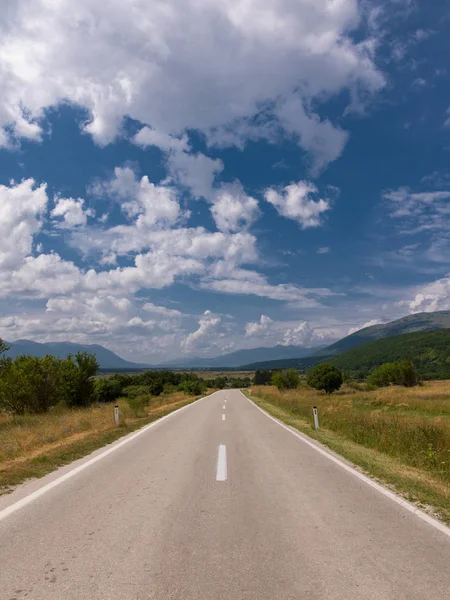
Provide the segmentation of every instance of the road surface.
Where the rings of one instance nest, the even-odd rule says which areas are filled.
[[[300,440],[266,416],[237,390],[225,390],[185,408],[136,436],[132,434],[117,449],[102,457],[103,449],[90,456],[40,480],[22,485],[11,494],[0,499],[0,600],[176,600],[448,600],[450,588],[450,538],[365,483]]]

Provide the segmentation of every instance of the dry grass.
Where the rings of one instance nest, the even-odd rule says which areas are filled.
[[[366,469],[370,473],[395,485],[410,497],[435,506],[446,520],[450,520],[450,381],[436,381],[414,388],[391,387],[373,391],[356,390],[348,387],[331,396],[305,388],[282,392],[272,387],[253,387],[251,396],[272,413],[326,444]],[[317,433],[313,428],[312,408],[315,404],[318,408],[321,429]]]
[[[10,486],[19,483],[29,477],[42,475],[111,441],[142,425],[194,400],[194,397],[187,397],[182,391],[171,394],[151,398],[150,403],[146,404],[147,398],[133,402],[126,399],[119,399],[117,403],[120,409],[121,423],[119,428],[115,427],[114,419],[113,404],[102,404],[83,409],[63,409],[44,414],[15,417],[0,415],[0,493],[8,490]]]

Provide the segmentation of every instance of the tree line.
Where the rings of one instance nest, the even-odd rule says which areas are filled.
[[[16,414],[29,414],[44,413],[57,407],[75,408],[88,406],[96,402],[113,402],[121,396],[131,400],[145,397],[149,400],[164,393],[179,391],[189,395],[202,395],[209,389],[240,388],[251,386],[252,381],[250,377],[222,376],[207,380],[193,373],[183,373],[167,371],[147,371],[137,374],[119,374],[96,378],[99,366],[95,356],[85,352],[78,352],[75,356],[69,355],[65,360],[49,355],[42,358],[25,355],[19,356],[14,359],[2,356],[9,348],[0,338],[0,411]]]

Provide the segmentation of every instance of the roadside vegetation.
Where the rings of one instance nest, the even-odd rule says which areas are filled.
[[[338,391],[333,394],[311,389],[304,378],[299,387],[293,390],[281,390],[273,386],[256,386],[252,388],[250,397],[270,413],[312,437],[317,439],[364,469],[370,474],[393,486],[407,497],[427,507],[431,506],[445,521],[450,522],[450,381],[427,382],[420,386],[399,386],[383,382],[383,387],[375,388],[371,385],[348,382]],[[320,429],[314,430],[312,406],[318,406]]]
[[[139,427],[160,417],[215,389],[230,387],[245,387],[251,384],[250,377],[240,378],[234,375],[203,379],[196,374],[164,371],[147,371],[136,374],[117,374],[107,377],[96,377],[98,366],[95,356],[83,352],[65,359],[48,356],[42,358],[27,356],[0,359],[0,494],[28,478],[41,476],[60,466],[83,456]],[[115,426],[112,402],[120,407],[120,427]],[[0,355],[7,348],[0,339]]]
[[[347,351],[327,361],[340,369],[351,373],[355,378],[364,379],[376,368],[383,364],[401,361],[412,361],[417,372],[422,380],[450,379],[450,328],[442,330],[410,333],[369,342]]]

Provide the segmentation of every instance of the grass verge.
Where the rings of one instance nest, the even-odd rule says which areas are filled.
[[[100,448],[196,400],[200,397],[188,397],[181,393],[177,393],[167,396],[159,396],[149,405],[134,406],[122,398],[116,403],[120,406],[121,422],[118,428],[114,425],[113,404],[98,405],[78,410],[63,410],[45,414],[11,418],[3,417],[0,421],[0,495],[11,492],[13,487],[29,479],[42,477],[61,466],[83,457]]]
[[[424,424],[422,416],[416,417],[419,434],[414,429],[411,414],[402,436],[411,435],[411,442],[407,448],[393,439],[390,447],[384,438],[384,446],[375,439],[378,431],[382,430],[386,421],[382,420],[380,430],[367,419],[371,412],[369,403],[375,401],[374,422],[379,424],[380,397],[375,398],[376,393],[358,394],[351,390],[344,390],[340,397],[329,398],[308,390],[281,393],[271,388],[253,388],[250,398],[259,406],[275,417],[328,447],[348,460],[368,475],[450,525],[450,488],[447,468],[436,468],[436,452],[421,434]],[[316,431],[313,427],[311,408],[317,404],[321,418],[321,428]],[[391,414],[397,428],[403,422],[394,411],[396,402],[391,398],[385,412]],[[441,415],[435,418],[447,434],[450,421]],[[413,413],[417,412],[418,399],[411,396],[411,408]],[[399,401],[399,412],[407,410],[408,403]],[[409,460],[415,443],[418,460]],[[428,395],[422,388],[416,394]],[[351,409],[351,418],[347,419],[349,412],[349,398]],[[430,412],[430,407],[426,407],[423,412]],[[441,451],[450,451],[449,445]],[[442,431],[437,438],[442,441]],[[364,432],[366,427],[368,432],[365,439]],[[444,455],[439,450],[439,459]],[[362,419],[358,428],[359,415]],[[449,403],[444,409],[450,409]],[[391,433],[398,435],[398,430]],[[433,420],[432,427],[437,426]],[[343,426],[344,418],[347,425]]]

